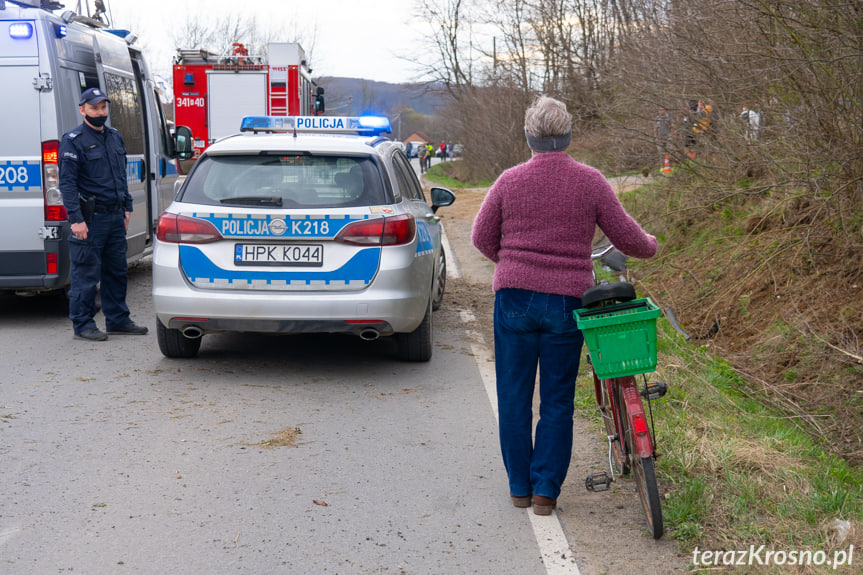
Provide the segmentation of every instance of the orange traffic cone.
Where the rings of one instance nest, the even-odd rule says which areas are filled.
[[[667,174],[671,173],[671,168],[669,159],[668,155],[665,155],[664,160],[663,173]]]

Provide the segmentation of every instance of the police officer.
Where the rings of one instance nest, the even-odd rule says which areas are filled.
[[[133,206],[126,179],[126,152],[123,139],[118,131],[106,125],[109,99],[100,89],[90,88],[83,92],[78,106],[84,123],[63,136],[59,149],[60,188],[71,226],[70,250],[71,268],[71,286],[69,294],[69,316],[73,323],[75,338],[90,341],[105,341],[109,336],[98,329],[93,319],[97,311],[95,303],[96,287],[101,281],[101,301],[108,334],[145,335],[149,330],[132,322],[125,300],[127,289],[126,231]]]

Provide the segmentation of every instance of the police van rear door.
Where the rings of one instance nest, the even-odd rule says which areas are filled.
[[[145,157],[144,119],[143,104],[127,44],[121,39],[109,33],[94,34],[94,51],[101,56],[96,59],[99,79],[110,100],[110,125],[119,131],[123,137],[127,152],[127,170],[126,177],[134,208],[127,233],[128,243],[127,256],[132,257],[143,252],[149,242],[150,228],[148,221],[147,167]]]
[[[39,278],[45,273],[44,239],[40,233],[45,224],[45,212],[41,182],[41,144],[39,92],[33,82],[40,77],[37,36],[39,29],[39,21],[16,19],[17,8],[10,7],[8,11],[0,11],[0,119],[0,217],[0,287],[14,287],[15,282],[26,277]]]

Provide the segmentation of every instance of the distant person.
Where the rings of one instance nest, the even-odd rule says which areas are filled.
[[[432,164],[432,160],[434,156],[434,147],[432,143],[428,143],[427,146],[428,153],[426,158],[427,162],[427,170],[429,170],[430,169]]]
[[[59,186],[69,219],[71,231],[69,246],[71,265],[70,271],[69,316],[72,321],[75,339],[96,342],[108,339],[108,335],[97,328],[94,320],[97,310],[95,301],[97,284],[101,285],[101,302],[108,334],[145,335],[149,330],[132,322],[125,300],[127,293],[127,243],[126,234],[134,202],[128,190],[126,151],[123,139],[117,130],[105,124],[109,115],[109,99],[100,89],[90,88],[82,93],[78,108],[84,123],[63,136],[59,148]]]
[[[682,145],[686,156],[691,159],[695,159],[695,149],[697,142],[694,127],[697,120],[697,116],[699,108],[699,102],[696,100],[690,100],[687,108],[684,113],[682,135]]]
[[[742,111],[740,117],[745,121],[745,138],[748,144],[752,144],[758,141],[760,133],[761,123],[761,116],[757,104],[750,106],[747,104],[742,107]]]
[[[494,302],[494,343],[500,443],[511,499],[516,508],[533,506],[535,515],[551,515],[568,471],[572,449],[575,381],[578,373],[583,338],[572,313],[581,307],[581,294],[594,284],[591,248],[597,225],[620,251],[634,257],[650,258],[657,252],[657,238],[646,233],[622,207],[612,187],[599,171],[577,162],[566,153],[572,134],[572,118],[563,102],[542,95],[525,111],[524,132],[533,156],[527,161],[503,172],[489,190],[473,223],[472,242],[477,249],[495,265],[493,280]],[[538,364],[539,372],[540,415],[533,440],[533,401]]]
[[[654,118],[654,137],[660,160],[660,165],[664,165],[664,158],[671,153],[671,136],[673,128],[673,117],[667,111],[665,107],[660,106],[658,115]]]
[[[424,145],[420,145],[418,148],[418,157],[421,169],[421,173],[425,173],[427,170],[426,163],[428,152],[428,148]]]
[[[408,159],[412,159],[413,148],[413,144],[409,141],[405,146],[405,153]]]
[[[453,144],[451,140],[449,143],[448,141],[446,148],[447,155],[451,160],[453,157]]]
[[[693,130],[697,137],[705,136],[712,132],[716,128],[712,128],[713,116],[713,108],[709,100],[705,101],[699,100],[697,105],[696,120],[693,126]]]
[[[442,161],[446,161],[447,157],[447,149],[445,141],[441,141],[440,145],[439,146],[439,154],[441,158]]]

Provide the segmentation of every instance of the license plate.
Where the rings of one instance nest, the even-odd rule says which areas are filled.
[[[235,244],[235,264],[240,266],[244,265],[265,266],[323,266],[323,244],[292,244],[288,245],[260,244]]]

